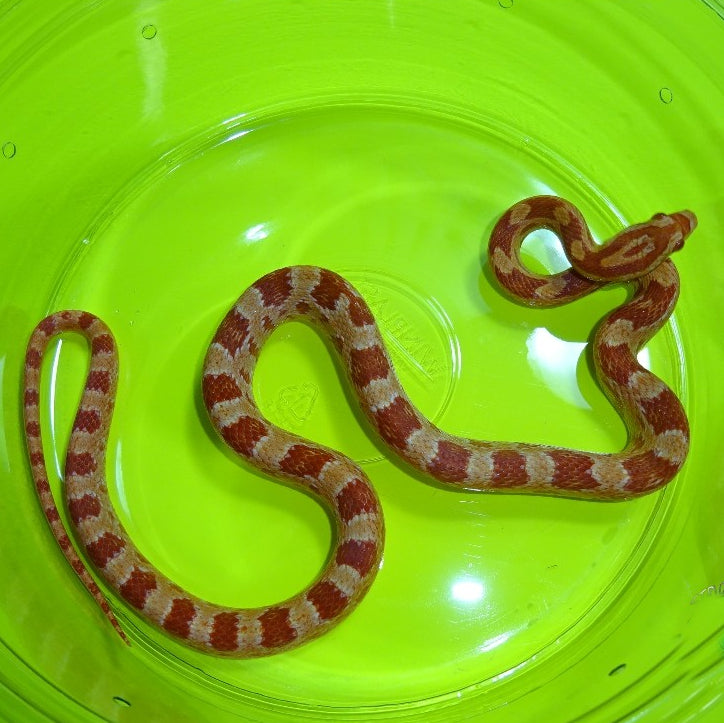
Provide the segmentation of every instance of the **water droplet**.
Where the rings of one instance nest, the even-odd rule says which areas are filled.
[[[609,676],[614,676],[619,674],[623,672],[626,668],[627,667],[625,663],[623,663],[615,667],[609,672]]]
[[[498,0],[498,3],[501,8],[508,9],[513,7],[514,1],[515,0]]]
[[[672,102],[673,98],[673,94],[670,88],[666,87],[662,87],[659,91],[659,95],[660,99],[663,103],[668,104]]]
[[[117,704],[122,707],[129,708],[131,707],[131,703],[127,700],[122,697],[118,696],[114,696],[113,701]]]
[[[149,25],[144,26],[142,30],[142,37],[148,40],[155,38],[157,34],[157,30],[156,26],[152,24],[147,24]]]
[[[14,157],[17,151],[16,145],[13,142],[9,141],[2,146],[2,153],[4,157],[9,159]]]

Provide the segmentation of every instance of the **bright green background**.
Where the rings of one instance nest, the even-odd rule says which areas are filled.
[[[681,720],[706,707],[712,721],[721,716],[724,669],[724,567],[721,360],[722,267],[724,10],[714,1],[590,2],[528,0],[287,2],[29,2],[0,1],[0,254],[5,283],[0,289],[0,472],[2,476],[0,714],[8,720],[230,721],[375,719],[520,721]],[[695,210],[701,226],[676,259],[684,285],[674,321],[641,357],[683,397],[692,423],[692,451],[684,471],[666,491],[620,505],[453,493],[423,482],[391,460],[357,419],[326,346],[314,332],[296,323],[276,332],[263,354],[254,386],[263,410],[273,421],[359,459],[380,493],[388,531],[383,570],[359,610],[330,635],[291,653],[253,661],[218,660],[188,651],[119,609],[134,646],[122,647],[60,557],[33,496],[19,432],[20,365],[29,331],[47,311],[75,306],[99,314],[112,326],[121,348],[122,376],[107,472],[117,510],[143,553],[193,593],[230,605],[259,605],[294,593],[313,578],[327,555],[331,530],[323,512],[308,498],[258,475],[223,452],[206,422],[197,383],[205,345],[233,299],[260,274],[289,263],[315,263],[340,271],[361,289],[377,314],[404,384],[419,407],[448,430],[491,439],[536,441],[607,451],[621,447],[626,433],[591,376],[584,346],[597,319],[625,297],[614,288],[563,309],[540,312],[520,308],[499,295],[484,257],[494,220],[512,203],[535,192],[559,194],[578,204],[601,239],[658,211]],[[46,373],[48,450],[61,460],[86,363],[83,343],[70,337],[60,345]],[[531,262],[555,271],[564,263],[556,243],[543,232],[525,244]]]

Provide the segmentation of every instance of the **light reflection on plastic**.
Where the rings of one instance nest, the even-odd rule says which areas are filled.
[[[243,235],[244,240],[248,243],[255,243],[266,239],[269,235],[269,229],[267,224],[263,223],[259,223],[251,227],[244,232]]]
[[[122,443],[119,438],[116,445],[115,466],[115,481],[120,505],[130,519],[131,514],[126,495],[125,482],[123,474],[122,453]]]
[[[571,265],[565,253],[558,237],[555,233],[547,229],[537,229],[529,234],[525,241],[525,250],[541,262],[549,273],[557,273],[569,269]]]
[[[59,339],[52,359],[51,366],[49,396],[50,408],[49,406],[50,417],[49,432],[52,439],[52,444],[55,467],[57,476],[63,480],[63,466],[59,457],[59,452],[56,435],[56,394],[58,371],[63,343],[63,339]]]
[[[511,632],[506,632],[498,635],[485,641],[478,649],[481,652],[487,652],[494,649],[498,647],[507,641],[511,636]]]
[[[539,378],[558,396],[570,404],[585,409],[590,409],[589,405],[581,394],[577,381],[577,369],[578,361],[586,346],[585,342],[571,342],[562,340],[552,334],[545,327],[538,327],[532,331],[527,341],[528,355],[528,362]]]
[[[387,0],[387,9],[390,26],[393,30],[396,26],[395,1],[396,0]]]
[[[472,603],[477,602],[483,598],[484,592],[484,584],[478,580],[464,579],[456,581],[452,586],[451,591],[453,599],[459,602],[468,603]]]
[[[223,143],[228,143],[243,137],[251,131],[249,129],[245,129],[232,134],[224,139]]]
[[[577,380],[577,367],[579,359],[586,346],[586,342],[573,342],[560,339],[552,334],[545,327],[538,327],[532,331],[527,341],[528,361],[532,369],[551,391],[570,404],[583,409],[590,409],[590,406],[581,393]],[[646,369],[650,369],[650,353],[646,346],[637,355],[638,362]]]
[[[638,353],[637,358],[638,362],[645,368],[649,371],[651,369],[650,356],[648,348],[644,348]]]
[[[551,195],[556,196],[559,194],[553,188],[548,185],[543,181],[535,179],[532,183],[534,190],[530,195]]]
[[[143,114],[145,119],[159,117],[164,109],[164,94],[167,77],[167,53],[161,36],[154,36],[154,41],[150,44],[141,32],[138,36],[139,50],[139,57],[144,84],[143,103]]]

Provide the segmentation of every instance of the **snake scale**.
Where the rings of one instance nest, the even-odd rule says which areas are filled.
[[[127,639],[91,573],[68,537],[49,486],[40,428],[41,366],[48,345],[59,333],[76,332],[86,337],[90,346],[90,365],[65,459],[65,501],[73,531],[84,556],[104,583],[149,622],[188,645],[209,653],[247,659],[297,647],[334,627],[360,602],[372,583],[381,562],[385,532],[380,502],[365,472],[347,456],[280,429],[263,416],[253,399],[252,380],[259,353],[272,331],[289,319],[304,318],[330,337],[368,422],[390,450],[417,470],[454,489],[544,494],[600,500],[628,499],[661,488],[677,474],[689,450],[689,426],[681,403],[665,383],[638,363],[636,354],[670,317],[678,296],[680,279],[668,255],[680,248],[697,223],[691,211],[659,215],[622,231],[600,246],[594,242],[581,214],[571,203],[554,196],[537,196],[517,203],[498,220],[490,239],[488,260],[501,286],[519,302],[537,307],[565,304],[611,283],[628,282],[631,296],[599,325],[592,342],[594,368],[598,381],[625,422],[630,437],[623,451],[604,454],[532,444],[479,441],[452,435],[434,426],[414,405],[401,386],[370,309],[359,293],[335,272],[310,265],[276,269],[251,285],[238,299],[217,329],[203,363],[202,395],[212,423],[225,443],[251,465],[308,491],[324,504],[335,521],[334,545],[325,568],[307,588],[285,601],[254,609],[227,608],[193,596],[160,573],[136,548],[113,511],[105,481],[106,448],[118,377],[118,356],[113,334],[101,319],[84,311],[59,311],[41,321],[31,335],[25,360],[24,401],[25,431],[33,479],[45,516],[66,558],[123,638]],[[553,275],[535,275],[522,264],[519,251],[527,234],[542,227],[557,233],[572,268]]]

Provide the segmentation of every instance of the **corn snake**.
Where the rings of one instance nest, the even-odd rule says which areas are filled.
[[[75,536],[98,576],[146,620],[190,646],[212,654],[244,658],[278,653],[312,640],[338,624],[364,598],[380,565],[385,538],[381,505],[365,472],[346,456],[275,427],[256,407],[251,384],[259,353],[270,333],[287,319],[303,317],[330,336],[372,429],[407,463],[447,486],[469,490],[492,490],[596,499],[626,499],[659,489],[678,473],[689,449],[689,427],[682,405],[665,383],[639,364],[635,355],[670,317],[679,294],[679,277],[668,255],[679,249],[697,224],[693,213],[657,214],[650,221],[626,228],[600,247],[593,241],[583,217],[573,205],[557,197],[539,196],[517,203],[500,218],[491,236],[488,259],[501,286],[519,302],[538,307],[566,304],[610,283],[629,282],[633,295],[601,323],[592,342],[594,365],[599,382],[626,423],[630,440],[620,453],[600,454],[533,444],[486,442],[459,437],[438,429],[417,410],[399,383],[373,315],[362,297],[347,281],[330,270],[309,266],[286,267],[265,275],[243,293],[221,323],[205,356],[201,391],[213,425],[227,445],[256,468],[299,485],[317,497],[335,520],[335,543],[327,565],[312,584],[286,601],[255,609],[231,609],[196,598],[165,577],[136,549],[112,509],[105,482],[106,445],[116,394],[118,359],[114,336],[102,320],[85,311],[61,311],[44,318],[32,332],[25,360],[24,404],[25,432],[33,478],[46,518],[66,558],[121,635],[126,638],[105,597],[67,535],[49,485],[40,429],[41,365],[49,342],[63,332],[78,332],[88,339],[91,351],[90,367],[73,427],[65,464],[65,496]],[[521,263],[520,248],[527,234],[541,227],[557,233],[573,268],[554,275],[534,275]]]

